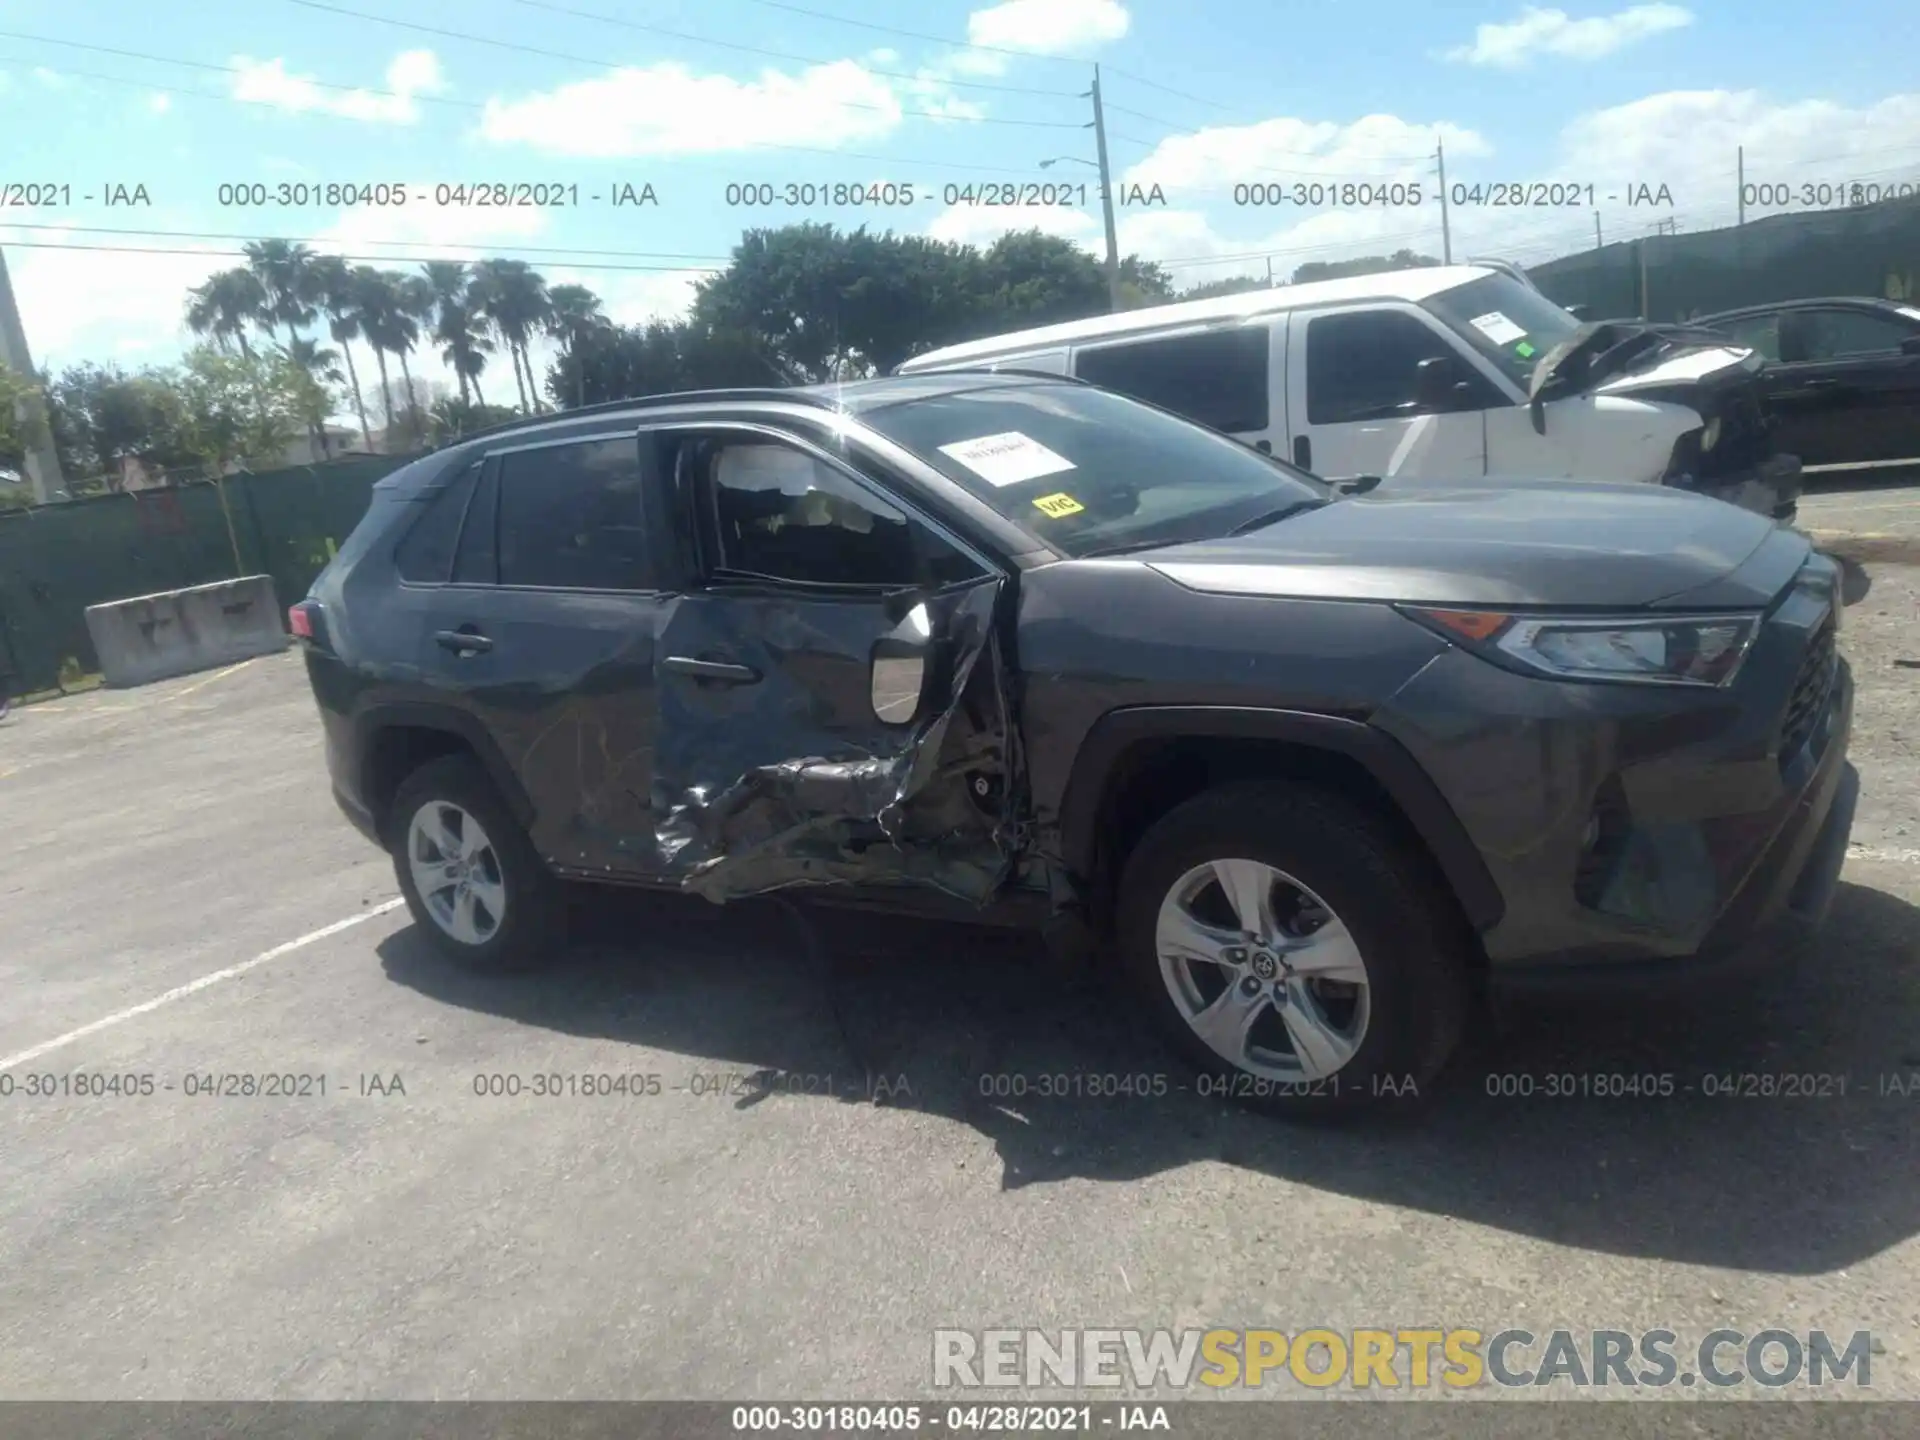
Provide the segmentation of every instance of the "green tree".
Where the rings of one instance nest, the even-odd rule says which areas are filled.
[[[422,264],[422,275],[431,289],[434,305],[433,335],[447,364],[453,369],[460,386],[461,400],[485,404],[479,381],[494,345],[487,335],[473,284],[473,272],[465,262],[433,261]]]
[[[242,466],[259,468],[277,465],[291,439],[307,423],[301,400],[309,380],[282,351],[241,357],[208,345],[190,350],[170,379],[167,399],[179,445],[210,476],[218,477]]]
[[[386,274],[366,264],[352,268],[349,276],[351,312],[360,333],[374,354],[379,375],[382,414],[388,450],[392,452],[396,415],[387,362],[388,352],[397,350],[403,341],[399,331],[400,299],[397,287]]]
[[[1181,302],[1239,294],[1268,288],[1266,281],[1262,278],[1250,276],[1233,276],[1198,284],[1180,292],[1177,297]]]
[[[299,339],[298,327],[313,322],[318,291],[314,270],[315,253],[304,244],[277,238],[245,243],[243,247],[248,267],[258,280],[265,298],[259,321],[269,332],[275,324],[286,325],[289,342]]]
[[[37,417],[38,403],[42,398],[42,384],[37,376],[20,374],[0,364],[0,468],[22,471],[27,450],[43,437],[42,423]]]
[[[252,358],[247,336],[248,327],[264,323],[268,307],[267,295],[258,275],[246,267],[235,267],[218,273],[190,291],[186,317],[187,327],[196,335],[208,338],[223,348],[231,341],[236,344],[243,357]]]
[[[429,408],[427,439],[436,446],[450,443],[464,436],[517,418],[519,413],[511,408],[475,403],[452,396],[435,401]]]
[[[288,387],[296,413],[305,424],[310,443],[321,456],[331,458],[331,447],[325,426],[336,407],[334,388],[342,381],[339,353],[308,339],[297,338],[275,354],[289,367],[281,382]]]
[[[351,267],[338,255],[320,255],[312,263],[312,274],[318,307],[327,317],[330,334],[345,362],[352,403],[361,427],[366,449],[372,451],[371,434],[352,352],[352,340],[364,337],[363,316],[359,306],[360,290]]]
[[[169,371],[151,368],[130,374],[118,367],[87,362],[66,368],[47,388],[53,439],[72,494],[95,489],[118,490],[122,485],[123,463],[130,460],[161,469],[192,462],[192,455],[181,446],[169,390],[174,378]]]
[[[545,323],[548,334],[561,343],[561,358],[549,374],[549,393],[557,405],[564,407],[570,402],[577,407],[587,403],[583,390],[586,370],[581,351],[595,333],[608,327],[601,299],[587,287],[576,285],[559,285],[548,291],[549,314]],[[564,371],[572,376],[572,383],[556,390],[554,379]]]
[[[522,411],[540,409],[538,391],[527,350],[532,337],[544,328],[552,309],[544,278],[524,261],[510,259],[483,259],[474,265],[471,294],[479,310],[505,343],[513,368]]]

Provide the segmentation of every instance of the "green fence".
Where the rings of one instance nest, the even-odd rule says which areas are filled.
[[[210,481],[0,513],[0,664],[11,670],[16,692],[34,693],[98,669],[83,615],[89,605],[250,574],[270,574],[283,605],[299,597],[365,512],[373,483],[414,457],[382,456],[229,478],[218,486]]]
[[[1675,322],[1746,305],[1824,296],[1869,295],[1912,302],[1920,292],[1920,201],[1903,199],[1861,207],[1774,216],[1723,229],[1641,239],[1608,245],[1527,268],[1544,293],[1564,306],[1584,306],[1586,319],[1643,317],[1656,322]]]

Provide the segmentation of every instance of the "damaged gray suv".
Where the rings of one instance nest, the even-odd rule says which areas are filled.
[[[366,518],[289,618],[303,645],[338,803],[392,857],[412,915],[443,951],[476,968],[520,967],[556,953],[568,880],[669,887],[718,901],[804,885],[824,899],[1045,929],[1119,972],[1174,1046],[1227,1092],[1278,1108],[1335,1108],[1432,1077],[1450,1054],[1473,996],[1501,981],[1659,985],[1733,952],[1763,924],[1820,918],[1837,883],[1859,783],[1846,758],[1852,702],[1835,565],[1800,536],[1725,503],[1641,485],[1485,482],[1345,491],[1151,406],[1062,378],[953,372],[812,389],[672,395],[529,419],[415,461],[380,483]]]

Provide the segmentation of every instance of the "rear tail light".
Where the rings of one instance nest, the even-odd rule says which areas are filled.
[[[296,637],[308,640],[315,639],[311,602],[303,601],[290,607],[288,613],[289,632]]]

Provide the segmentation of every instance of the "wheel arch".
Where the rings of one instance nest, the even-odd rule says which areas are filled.
[[[392,703],[368,708],[355,719],[359,742],[361,793],[381,834],[385,835],[393,799],[409,774],[428,762],[452,754],[469,754],[479,763],[517,823],[530,830],[535,815],[532,803],[500,748],[477,719],[460,710],[428,704]]]
[[[1138,706],[1111,711],[1094,724],[1077,753],[1062,802],[1060,824],[1061,856],[1070,870],[1094,887],[1097,910],[1105,912],[1119,864],[1147,824],[1173,805],[1224,779],[1277,773],[1335,789],[1384,810],[1427,855],[1452,892],[1470,926],[1484,933],[1501,919],[1505,903],[1487,867],[1453,809],[1414,758],[1392,737],[1361,720],[1317,713],[1223,706]]]

